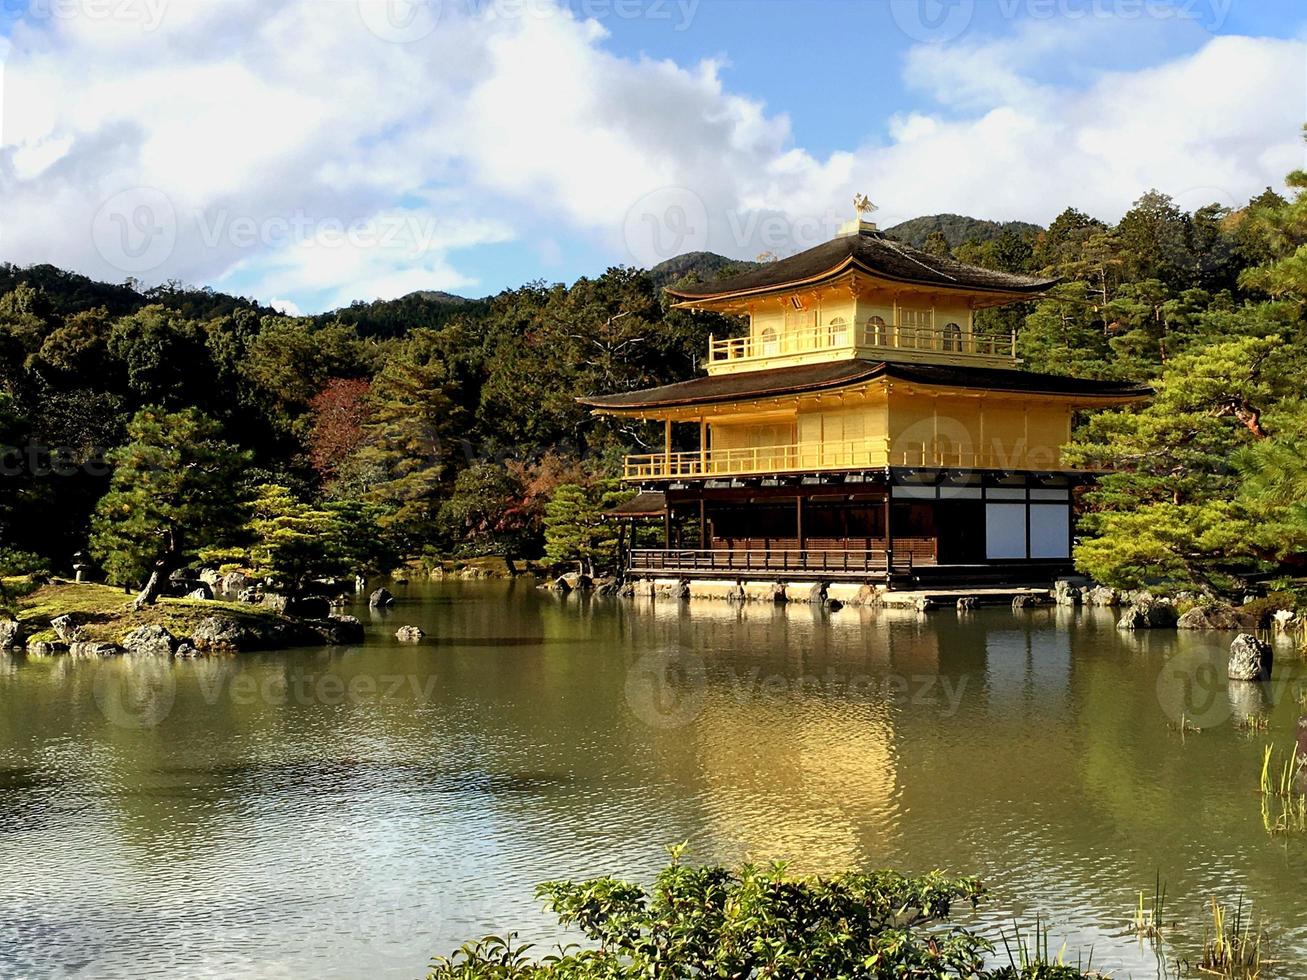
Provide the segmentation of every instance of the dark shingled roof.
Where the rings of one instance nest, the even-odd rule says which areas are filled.
[[[1151,394],[1151,389],[1129,382],[1098,381],[1016,370],[896,363],[858,359],[705,377],[644,390],[577,399],[581,404],[600,410],[632,410],[680,407],[811,392],[845,387],[868,380],[885,378],[926,385],[956,386],[985,390],[1096,398],[1141,398]]]
[[[680,300],[702,300],[765,292],[789,286],[821,283],[854,269],[888,280],[939,287],[1009,293],[1038,293],[1056,284],[1060,279],[1040,279],[987,269],[932,255],[873,231],[865,231],[838,237],[808,250],[723,280],[667,289],[668,294]]]
[[[604,517],[634,518],[662,516],[666,511],[666,497],[664,492],[647,492],[639,492],[638,495],[602,512]]]

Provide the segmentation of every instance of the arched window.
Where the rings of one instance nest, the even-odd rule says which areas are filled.
[[[771,327],[767,327],[760,333],[762,356],[776,356],[779,352],[779,340],[777,331]]]
[[[867,342],[874,346],[888,346],[889,340],[887,325],[883,317],[874,314],[867,320]]]
[[[954,322],[950,322],[944,326],[942,336],[942,349],[946,351],[962,352],[962,331],[960,325]]]
[[[836,348],[848,346],[849,342],[848,321],[842,317],[835,317],[830,320],[828,327],[829,345]]]

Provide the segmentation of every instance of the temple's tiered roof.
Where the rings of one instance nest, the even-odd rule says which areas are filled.
[[[724,375],[708,376],[654,388],[579,399],[582,404],[600,411],[635,411],[705,405],[839,389],[877,379],[894,380],[921,385],[987,391],[1073,397],[1088,400],[1134,400],[1151,394],[1150,388],[1129,382],[1101,381],[1014,370],[899,363],[855,359]]]
[[[723,280],[667,289],[669,295],[690,305],[704,302],[821,285],[852,271],[858,271],[879,279],[922,286],[1017,295],[1038,293],[1056,284],[1060,280],[1031,277],[987,269],[962,263],[950,258],[935,256],[868,228],[836,238],[800,253]]]

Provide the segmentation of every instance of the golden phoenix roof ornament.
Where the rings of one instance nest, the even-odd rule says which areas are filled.
[[[861,216],[868,215],[878,210],[878,206],[874,205],[866,194],[858,193],[854,195],[853,201],[856,212]]]

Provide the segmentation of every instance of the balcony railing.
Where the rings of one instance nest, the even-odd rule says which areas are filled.
[[[990,449],[925,442],[897,442],[892,445],[882,437],[819,444],[811,443],[626,456],[624,476],[630,480],[725,477],[749,475],[895,467],[926,467],[930,468],[1068,470],[1073,468],[1063,465],[1059,450],[1051,447]]]
[[[902,324],[864,324],[859,325],[837,324],[782,331],[770,336],[709,339],[709,366],[731,361],[777,358],[819,351],[864,350],[868,352],[924,352],[1010,362],[1016,359],[1016,332],[1001,337],[977,335],[960,328]]]
[[[845,574],[886,573],[892,558],[895,572],[909,572],[916,566],[932,566],[936,564],[936,543],[934,539],[895,537],[893,553],[881,548],[831,547],[798,548],[795,542],[765,547],[738,548],[716,547],[709,549],[632,549],[629,566],[634,571],[674,574],[798,573]]]

